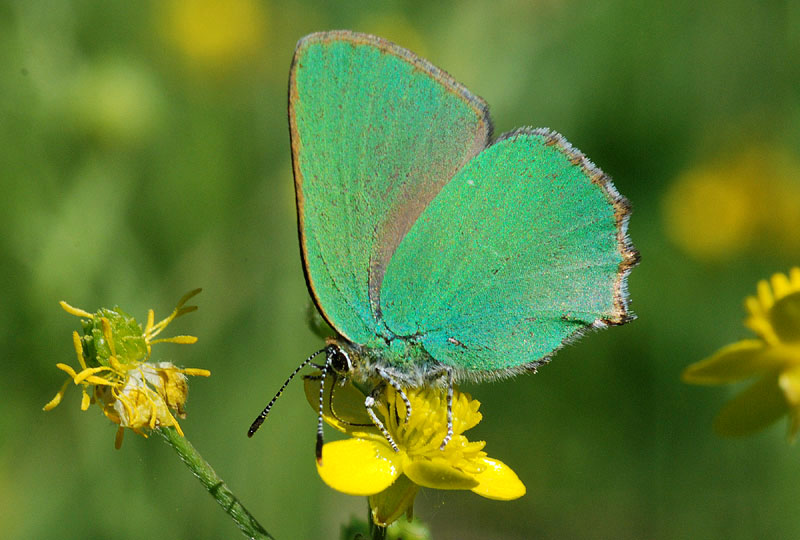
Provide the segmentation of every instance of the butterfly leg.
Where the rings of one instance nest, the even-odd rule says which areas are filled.
[[[446,412],[447,432],[440,446],[440,450],[443,450],[452,438],[454,433],[453,426],[453,407],[454,381],[453,372],[451,368],[447,366],[441,365],[428,373],[427,378],[430,382],[434,382],[446,378],[447,383],[446,406]]]
[[[410,401],[403,389],[400,385],[389,373],[378,367],[377,372],[384,380],[388,384],[393,387],[404,403],[406,412],[404,421],[406,424],[410,420],[412,409]]]
[[[365,400],[365,408],[373,423],[380,431],[395,452],[399,452],[399,448],[384,425],[374,412],[373,408],[376,402],[376,398],[385,387],[385,383],[381,383],[373,389],[369,396]]]
[[[452,438],[454,433],[453,426],[453,401],[454,385],[452,368],[445,368],[447,379],[447,395],[446,399],[447,413],[447,433],[440,446],[440,450],[443,450]]]

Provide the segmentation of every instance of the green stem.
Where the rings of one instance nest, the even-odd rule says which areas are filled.
[[[369,525],[369,529],[371,540],[387,540],[387,528],[376,525],[373,520],[372,511],[370,506],[368,502],[367,510],[368,509],[367,521]]]
[[[245,536],[249,538],[261,540],[266,539],[275,540],[245,508],[208,463],[202,457],[186,438],[178,434],[173,427],[159,428],[159,432],[178,454],[180,458],[189,468],[223,509],[228,513]]]

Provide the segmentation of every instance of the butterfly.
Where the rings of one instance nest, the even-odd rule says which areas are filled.
[[[379,37],[347,31],[332,31],[308,35],[297,43],[289,77],[289,122],[301,252],[307,285],[317,309],[337,335],[298,366],[250,428],[251,437],[293,377],[309,364],[321,370],[316,456],[321,460],[324,377],[331,375],[372,388],[364,403],[371,419],[396,450],[391,437],[372,410],[383,389],[390,384],[406,402],[406,415],[412,411],[402,388],[435,385],[448,389],[448,434],[442,442],[443,449],[452,435],[452,391],[456,381],[496,379],[536,370],[561,347],[592,329],[626,323],[633,318],[628,306],[627,277],[639,258],[627,234],[630,205],[616,190],[610,178],[554,130],[521,128],[492,139],[492,124],[486,103],[442,70],[405,49]],[[324,352],[325,363],[317,364],[312,360]]]

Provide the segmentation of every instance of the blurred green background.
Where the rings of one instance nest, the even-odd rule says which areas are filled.
[[[113,450],[115,427],[94,408],[82,414],[74,388],[55,411],[40,410],[65,380],[55,362],[75,363],[70,335],[80,322],[57,307],[60,299],[90,311],[116,303],[142,320],[150,306],[163,317],[185,291],[202,286],[198,311],[174,323],[167,332],[199,335],[196,346],[160,345],[158,358],[213,371],[210,379],[193,378],[184,432],[271,533],[281,539],[336,537],[341,524],[365,513],[365,500],[333,492],[317,478],[313,458],[315,418],[298,384],[291,387],[253,441],[244,436],[249,423],[296,365],[322,343],[306,326],[307,295],[298,251],[286,114],[287,73],[296,40],[313,31],[342,28],[379,34],[425,56],[489,102],[498,134],[522,125],[547,126],[562,133],[610,175],[635,208],[629,231],[643,258],[629,279],[635,323],[591,335],[564,350],[537,375],[465,388],[481,401],[485,420],[468,435],[488,440],[487,451],[516,469],[529,493],[516,502],[492,502],[467,492],[421,492],[415,512],[430,524],[437,539],[496,538],[799,538],[797,503],[800,486],[800,448],[786,443],[784,421],[748,439],[721,439],[712,433],[711,420],[734,389],[685,386],[679,379],[683,367],[746,335],[742,302],[760,279],[800,263],[800,3],[787,1],[584,2],[560,0],[475,2],[268,2],[259,0],[126,2],[0,0],[0,336],[4,358],[0,389],[0,530],[4,538],[237,538],[233,525],[158,436],[147,440],[129,433],[121,450]]]

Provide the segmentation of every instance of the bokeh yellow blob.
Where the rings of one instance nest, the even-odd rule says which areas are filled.
[[[690,254],[700,258],[715,258],[727,256],[744,248],[749,244],[754,226],[757,218],[753,208],[747,183],[740,178],[732,178],[722,171],[714,168],[706,168],[698,170],[690,170],[680,176],[670,189],[665,200],[665,217],[667,224],[667,230],[673,241]]]
[[[159,13],[161,30],[165,37],[185,58],[190,67],[215,74],[224,72],[264,49],[268,21],[268,15],[264,5],[253,0],[170,0],[161,7]]]
[[[161,95],[154,78],[143,68],[135,64],[116,59],[90,64],[76,75],[68,100],[68,109],[75,125],[105,144],[114,145],[130,144],[147,137],[157,122],[162,110]]]
[[[667,234],[675,244],[689,254],[700,260],[722,260],[756,248],[797,250],[800,244],[797,233],[800,222],[800,166],[790,153],[764,147],[757,147],[744,152],[736,158],[703,164],[682,173],[669,188],[663,200],[663,212]]]

